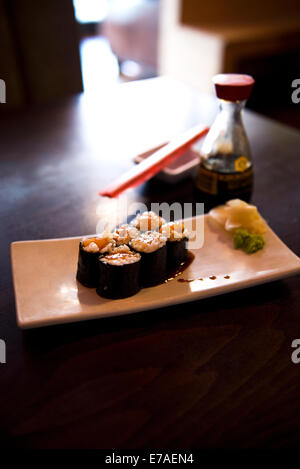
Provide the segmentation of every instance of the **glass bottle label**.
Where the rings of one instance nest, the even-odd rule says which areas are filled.
[[[234,173],[221,173],[209,170],[202,165],[200,165],[196,183],[197,188],[203,192],[212,195],[227,195],[231,197],[238,196],[238,195],[251,190],[253,182],[253,168],[249,167],[246,171]]]
[[[247,168],[248,170],[249,164],[250,166],[248,158],[245,156],[240,156],[240,157],[236,159],[235,164],[235,170],[238,172],[242,172],[246,171]]]

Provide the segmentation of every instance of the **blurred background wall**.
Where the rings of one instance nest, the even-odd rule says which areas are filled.
[[[246,3],[235,0],[212,0],[208,2],[193,0],[161,0],[159,51],[159,71],[163,74],[171,75],[204,91],[213,92],[211,77],[217,73],[250,73],[256,78],[256,85],[249,106],[261,112],[272,112],[275,117],[279,109],[284,117],[294,123],[296,109],[291,104],[291,84],[293,79],[300,75],[300,58],[299,54],[300,36],[300,14],[299,3],[295,0],[287,0],[265,1],[255,0]]]
[[[1,106],[1,111],[9,109],[48,103],[82,91],[82,84],[77,32],[72,0],[53,0],[49,1],[27,0],[0,0],[0,42],[1,46],[0,77],[5,81],[7,98],[5,106]]]
[[[206,2],[195,0],[72,0],[0,0],[0,39],[2,45],[0,67],[0,76],[7,84],[7,109],[51,103],[82,91],[93,93],[118,82],[148,78],[160,75],[169,75],[205,92],[213,92],[211,79],[214,74],[222,72],[249,73],[255,77],[256,84],[248,106],[257,111],[292,125],[300,127],[299,110],[291,100],[291,82],[300,76],[300,9],[296,0],[253,0],[247,3],[236,0],[213,0]]]

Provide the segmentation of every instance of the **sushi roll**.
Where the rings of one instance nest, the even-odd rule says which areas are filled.
[[[140,231],[144,232],[149,231],[158,231],[163,224],[165,223],[165,220],[154,212],[152,211],[146,211],[141,214],[137,215],[136,218],[133,219],[130,224],[136,228]]]
[[[167,238],[158,232],[148,231],[141,234],[129,243],[132,248],[135,251],[141,254],[141,285],[144,287],[154,286],[165,281],[167,277],[167,251],[166,244]]]
[[[128,246],[120,246],[113,250],[109,254],[98,257],[98,267],[99,271],[97,289],[98,294],[103,297],[113,299],[118,299],[131,296],[137,293],[140,289],[140,277],[141,255],[138,253],[131,251]]]
[[[97,286],[98,280],[98,262],[99,256],[103,254],[108,253],[112,250],[115,245],[114,241],[109,233],[105,233],[97,237],[84,238],[80,241],[79,248],[78,264],[77,269],[77,273],[76,277],[79,282],[84,286],[92,288]]]
[[[139,232],[138,229],[133,226],[126,224],[122,224],[116,228],[112,234],[113,239],[115,242],[117,246],[126,245],[128,245],[131,240],[138,236]]]
[[[172,222],[162,225],[160,230],[163,235],[167,237],[167,261],[168,269],[173,269],[179,267],[182,263],[186,261],[188,256],[187,244],[188,238],[188,232],[185,227],[183,222]]]

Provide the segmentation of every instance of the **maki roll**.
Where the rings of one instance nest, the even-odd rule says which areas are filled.
[[[117,246],[126,245],[128,245],[131,240],[138,236],[139,232],[138,229],[133,226],[126,224],[122,224],[116,228],[112,234],[113,239],[115,242]]]
[[[146,211],[141,214],[137,215],[136,218],[131,221],[131,225],[143,232],[150,231],[158,231],[160,228],[165,222],[165,220],[154,212],[152,211]]]
[[[167,277],[167,251],[166,244],[167,238],[158,232],[148,231],[141,234],[130,242],[130,246],[137,252],[141,254],[141,285],[144,287],[154,286],[165,281]]]
[[[113,299],[118,299],[131,296],[137,293],[140,289],[140,276],[141,254],[131,251],[128,246],[120,246],[113,250],[109,254],[98,257],[98,267],[99,271],[97,287],[97,293],[103,297]]]
[[[115,243],[110,234],[105,233],[98,237],[83,238],[80,242],[79,247],[79,253],[78,260],[77,273],[76,277],[79,282],[83,285],[87,287],[96,287],[98,282],[98,262],[99,256],[105,253],[109,253],[115,245]]]
[[[187,244],[188,238],[188,232],[185,227],[183,222],[172,222],[162,225],[160,230],[163,235],[167,237],[167,261],[168,269],[173,269],[179,267],[182,263],[186,261],[188,256]]]

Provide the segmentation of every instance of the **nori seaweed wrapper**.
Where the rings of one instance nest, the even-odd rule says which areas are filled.
[[[185,237],[183,239],[179,240],[171,241],[167,241],[167,261],[168,267],[169,269],[177,267],[179,267],[181,263],[185,262],[186,261],[188,257],[188,253],[187,244],[188,239],[189,238]]]
[[[168,278],[167,271],[167,246],[165,245],[150,253],[143,252],[139,252],[142,258],[141,261],[141,281],[142,287],[147,287],[154,286],[158,284],[162,283]]]
[[[98,266],[98,262],[100,254],[99,252],[94,253],[92,252],[88,252],[84,250],[81,241],[79,247],[79,251],[77,272],[76,279],[83,285],[87,287],[94,288],[98,285],[98,277],[99,273]]]
[[[111,299],[119,299],[129,297],[137,293],[141,289],[140,280],[140,275],[141,259],[137,260],[136,262],[118,265],[113,265],[102,261],[98,258],[98,277],[97,292],[100,296]],[[104,255],[101,259],[104,261],[105,257]]]

